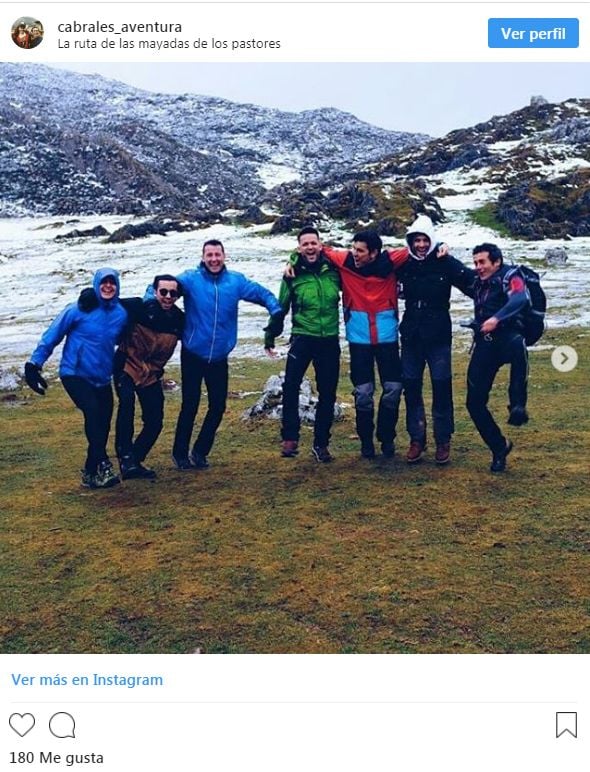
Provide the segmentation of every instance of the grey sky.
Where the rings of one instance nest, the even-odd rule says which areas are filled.
[[[388,129],[422,132],[439,137],[456,128],[464,128],[499,114],[505,114],[526,105],[533,94],[540,94],[553,103],[573,97],[590,97],[590,63],[527,64],[440,63],[332,64],[287,64],[119,63],[92,63],[88,64],[54,64],[50,66],[82,72],[93,72],[152,91],[176,93],[191,92],[292,111],[325,107],[335,107],[352,113],[362,120]]]

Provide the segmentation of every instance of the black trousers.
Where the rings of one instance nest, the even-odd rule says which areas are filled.
[[[377,417],[377,439],[382,443],[392,443],[396,435],[396,427],[399,414],[399,406],[402,390],[399,348],[397,343],[367,345],[350,343],[350,376],[354,387],[353,392],[355,403],[357,432],[362,442],[372,442],[374,430],[375,363],[376,364],[382,388]]]
[[[423,396],[423,379],[426,363],[429,369],[432,387],[432,416],[435,441],[437,445],[449,443],[454,430],[454,414],[451,371],[451,343],[439,342],[431,343],[417,338],[406,341],[402,339],[401,361],[406,409],[406,427],[411,440],[426,444],[426,417]]]
[[[191,437],[200,402],[203,379],[207,388],[208,402],[208,409],[200,431],[192,449],[193,453],[204,456],[208,455],[214,442],[216,432],[222,420],[226,407],[228,388],[228,358],[213,362],[208,362],[183,348],[181,352],[182,403],[177,423],[173,454],[177,459],[183,459],[188,456]]]
[[[493,453],[499,453],[505,448],[506,440],[487,406],[490,392],[495,378],[500,368],[506,364],[510,364],[509,399],[510,407],[526,407],[527,397],[528,363],[528,355],[523,336],[515,332],[486,338],[478,336],[471,358],[467,375],[467,408],[474,423],[483,440]]]
[[[136,386],[132,378],[124,372],[115,378],[115,388],[119,401],[116,422],[116,430],[115,445],[117,454],[119,458],[132,455],[135,461],[140,463],[144,461],[155,443],[162,430],[164,409],[164,397],[161,380],[147,387]],[[133,442],[135,410],[135,400],[136,394],[142,410],[142,428],[137,438]]]
[[[337,387],[339,378],[340,350],[338,336],[324,338],[300,335],[294,336],[288,354],[283,392],[282,439],[298,441],[300,432],[299,397],[301,383],[309,364],[313,363],[315,373],[318,396],[314,426],[314,445],[321,447],[329,446],[330,432],[333,421]]]
[[[87,456],[84,469],[91,474],[95,474],[99,463],[108,459],[106,448],[109,434],[113,408],[113,395],[111,385],[96,388],[83,378],[76,376],[63,376],[61,380],[64,388],[78,409],[82,411],[84,418],[84,429],[88,444]]]

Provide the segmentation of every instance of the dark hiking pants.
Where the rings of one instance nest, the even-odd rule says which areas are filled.
[[[331,427],[333,421],[337,387],[339,378],[340,350],[338,336],[324,338],[300,335],[294,336],[288,354],[283,392],[282,439],[298,441],[300,432],[299,399],[300,387],[305,373],[310,363],[314,366],[318,396],[314,426],[314,445],[320,447],[328,447]]]
[[[142,463],[149,453],[161,432],[163,425],[164,397],[161,380],[146,387],[136,386],[131,377],[124,372],[115,379],[115,388],[119,401],[116,422],[116,430],[115,447],[119,458],[132,455],[135,461]],[[136,394],[142,410],[142,429],[133,443]]]
[[[402,390],[399,348],[397,343],[369,345],[350,343],[350,376],[354,387],[353,392],[355,403],[357,432],[362,443],[369,443],[373,441],[374,421],[375,366],[376,364],[382,389],[377,416],[377,439],[382,443],[393,443],[396,433],[396,428],[399,412],[399,404]]]
[[[195,355],[183,348],[181,352],[182,403],[177,423],[173,452],[174,458],[183,459],[187,457],[195,420],[200,403],[202,383],[204,381],[207,389],[208,409],[200,431],[192,449],[193,453],[205,456],[209,453],[213,444],[216,432],[221,422],[225,411],[228,388],[228,359],[210,362]]]
[[[108,439],[113,409],[113,395],[111,385],[100,387],[94,386],[84,379],[77,376],[63,376],[61,380],[64,388],[78,409],[82,411],[84,418],[84,429],[88,444],[87,456],[84,469],[91,474],[95,474],[99,463],[108,458],[106,447]]]
[[[426,418],[423,397],[423,379],[425,366],[428,365],[432,387],[432,416],[435,441],[437,445],[449,443],[454,430],[454,415],[451,370],[451,343],[431,343],[418,339],[410,342],[402,341],[401,361],[406,409],[406,427],[411,440],[426,445]]]
[[[490,392],[496,375],[501,367],[506,364],[510,364],[509,399],[510,407],[526,407],[527,397],[528,355],[523,336],[517,333],[508,333],[486,338],[478,336],[471,358],[467,375],[467,409],[481,437],[493,453],[500,453],[506,447],[506,440],[487,406]]]

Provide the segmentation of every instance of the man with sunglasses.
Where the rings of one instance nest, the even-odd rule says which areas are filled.
[[[175,304],[181,293],[181,285],[175,276],[164,274],[155,277],[152,287],[154,295],[146,300],[139,298],[122,299],[122,304],[127,311],[129,320],[125,335],[115,355],[114,381],[119,403],[116,421],[116,433],[115,444],[123,479],[141,478],[152,479],[156,476],[155,471],[144,466],[143,462],[152,448],[161,432],[163,424],[164,402],[162,379],[165,365],[172,355],[184,328],[184,314]],[[142,428],[137,437],[133,439],[136,394],[142,410]]]

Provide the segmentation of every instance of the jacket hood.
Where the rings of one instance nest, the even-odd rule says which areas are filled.
[[[92,285],[96,296],[100,304],[107,305],[118,300],[120,289],[120,280],[118,270],[108,267],[104,267],[97,270],[94,275]],[[114,277],[116,285],[116,293],[112,301],[105,301],[101,298],[100,291],[100,283],[108,276]]]
[[[430,249],[428,255],[435,251],[437,244],[436,236],[433,224],[430,218],[425,215],[419,215],[413,223],[409,227],[406,232],[406,239],[411,257],[417,260],[422,260],[424,259],[413,253],[411,245],[411,237],[417,234],[425,234],[430,240]]]

